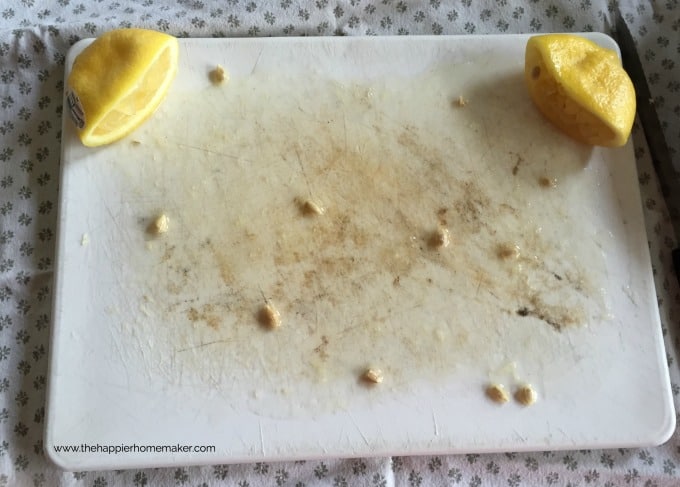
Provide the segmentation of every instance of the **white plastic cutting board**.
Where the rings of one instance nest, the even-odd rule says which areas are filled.
[[[525,36],[474,37],[227,39],[182,39],[178,78],[158,112],[132,136],[105,148],[89,149],[79,144],[69,121],[64,124],[59,232],[45,449],[58,466],[75,470],[333,457],[618,447],[659,444],[671,435],[675,420],[632,149],[589,149],[563,137],[540,117],[522,84]],[[57,453],[54,446],[79,445],[215,445],[213,453]],[[527,408],[512,401],[499,406],[484,396],[486,385],[501,383],[511,392],[527,382],[538,392],[538,402]],[[255,316],[266,301],[281,311],[282,327],[267,331]],[[151,236],[146,227],[162,212],[170,218],[169,232]],[[368,366],[383,370],[384,382],[371,387],[359,379]],[[219,63],[231,75],[228,84],[211,85],[208,74]],[[435,249],[429,242],[438,228],[448,229],[449,246]],[[309,199],[324,209],[323,215],[304,215],[299,206]],[[595,41],[617,49],[611,38],[593,33]],[[67,66],[85,45],[79,42],[69,55]]]

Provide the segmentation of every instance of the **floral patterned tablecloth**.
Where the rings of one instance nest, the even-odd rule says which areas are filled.
[[[656,448],[558,452],[336,460],[104,472],[60,472],[43,455],[44,409],[58,183],[64,59],[68,48],[78,39],[97,35],[112,28],[134,26],[157,29],[174,35],[198,37],[251,36],[473,34],[567,31],[609,31],[617,2],[602,0],[455,0],[222,0],[2,0],[0,8],[0,487],[70,485],[101,487],[119,485],[254,486],[413,486],[440,485],[483,486],[680,486],[680,435],[676,433],[668,443]],[[680,162],[680,10],[678,0],[633,0],[619,3],[636,39],[675,162]],[[633,134],[647,228],[674,396],[678,403],[678,351],[680,296],[670,257],[674,237],[641,130],[636,126]]]

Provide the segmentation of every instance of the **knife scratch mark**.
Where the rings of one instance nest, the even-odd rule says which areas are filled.
[[[367,438],[364,434],[360,427],[351,413],[348,412],[348,415],[351,420],[353,424],[356,428],[358,432],[367,446],[371,446]]]
[[[197,345],[192,347],[188,347],[180,349],[176,349],[175,352],[178,353],[194,350],[222,343],[228,343],[231,341],[229,340],[216,340],[214,341],[208,342]]]
[[[575,365],[581,369],[582,369],[583,365],[583,356],[579,354],[570,336],[567,336],[567,341],[574,361],[574,365]]]
[[[521,443],[526,443],[527,439],[527,438],[521,435],[517,430],[513,429],[515,436]]]
[[[434,429],[434,436],[438,436],[439,434],[438,425],[436,417],[434,410],[432,410],[432,418]]]
[[[266,456],[266,453],[264,439],[263,429],[261,420],[258,421],[261,450],[261,452],[262,456]]]
[[[305,180],[308,189],[309,197],[313,199],[313,196],[310,183],[306,173],[304,165],[300,156],[299,146],[297,145],[296,144],[295,151],[296,155],[303,177]]]
[[[223,152],[211,150],[206,148],[187,144],[177,143],[177,147],[188,149],[192,149],[204,152],[210,154],[221,156],[233,159],[240,159],[240,156],[229,154]],[[253,162],[247,160],[244,162]]]
[[[108,203],[109,202],[105,202],[104,207],[106,211],[110,217],[110,221],[113,223],[118,230],[120,235],[128,235],[128,233],[124,232],[120,221],[118,217],[120,214],[119,210],[115,215],[114,213]]]
[[[258,286],[258,288],[265,304],[269,304],[270,302],[270,301],[266,296],[262,287],[259,283]]]
[[[115,348],[119,358],[122,364],[124,364],[124,369],[127,387],[129,388],[130,380],[129,370],[127,366],[128,361],[126,359],[123,354],[121,345],[116,337],[119,335],[114,334],[111,328],[108,328],[109,337]]]
[[[359,329],[365,327],[365,325],[363,324],[359,324],[344,328],[343,330],[336,334],[336,338],[341,338],[345,335],[357,329]]]
[[[253,74],[259,62],[263,52],[264,48],[261,48],[258,54],[258,56],[255,63],[252,68],[250,74]]]
[[[347,129],[347,127],[346,112],[343,112],[343,116],[344,134],[344,150],[345,154],[347,154],[348,148]]]

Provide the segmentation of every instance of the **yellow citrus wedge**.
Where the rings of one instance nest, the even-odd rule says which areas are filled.
[[[611,147],[624,146],[630,134],[636,110],[635,90],[616,53],[578,35],[566,34],[533,35],[527,42],[525,54],[525,80],[532,100],[545,117],[567,135],[585,144]]]
[[[97,38],[76,57],[67,80],[67,107],[83,144],[91,147],[109,144],[126,136],[152,115],[164,98],[177,71],[178,61],[178,42],[176,38],[156,31],[141,29],[118,29],[106,33]]]

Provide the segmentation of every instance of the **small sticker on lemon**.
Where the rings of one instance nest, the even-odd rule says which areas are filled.
[[[574,139],[585,144],[612,147],[623,146],[627,141],[631,131],[636,109],[635,90],[616,53],[581,36],[572,34],[547,34],[530,37],[527,43],[525,54],[525,81],[532,100],[542,114],[560,130]]]
[[[165,97],[176,74],[178,63],[178,42],[175,37],[152,30],[131,28],[113,30],[103,34],[86,47],[75,59],[67,81],[66,101],[69,114],[84,145],[93,147],[112,143],[128,135],[151,116]]]

